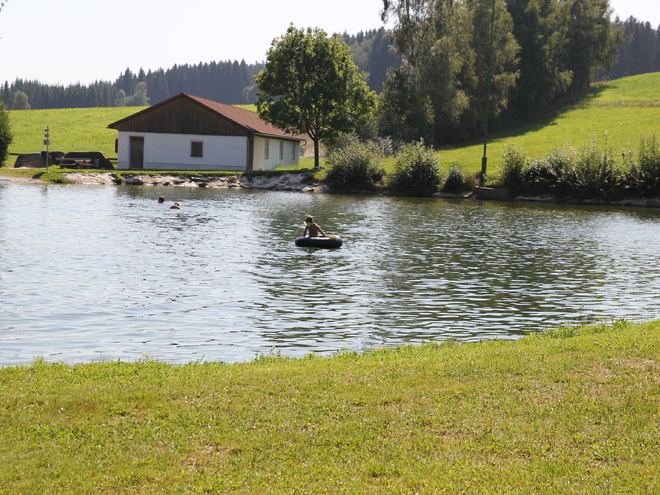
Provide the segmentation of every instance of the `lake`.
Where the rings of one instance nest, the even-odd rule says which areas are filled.
[[[327,355],[345,350],[363,351],[378,347],[445,339],[468,341],[497,338],[516,339],[526,333],[574,323],[622,318],[635,321],[660,319],[660,210],[587,206],[302,193],[177,187],[30,185],[0,184],[0,365],[27,364],[37,357],[70,363],[110,360],[154,359],[178,364],[206,360],[230,362],[251,360],[259,354],[279,353],[297,358],[311,352]],[[342,235],[345,245],[336,251],[295,247],[294,239],[302,233],[305,214],[313,214],[326,233]],[[182,202],[181,210],[168,209],[174,200]],[[159,195],[167,196],[166,204],[156,204]]]

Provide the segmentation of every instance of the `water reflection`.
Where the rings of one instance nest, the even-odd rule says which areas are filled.
[[[652,319],[660,317],[660,304],[652,297],[660,288],[658,253],[660,211],[648,210],[401,198],[322,195],[195,188],[48,186],[3,185],[0,194],[0,364],[29,362],[36,355],[73,362],[100,359],[136,359],[145,354],[170,362],[187,362],[200,359],[245,360],[274,346],[289,355],[444,339],[515,338],[528,330],[555,326],[563,322],[607,318]],[[343,235],[344,247],[331,251],[297,248],[292,241],[302,233],[304,215],[313,213],[326,232]],[[182,210],[168,210],[172,201],[181,201]],[[167,198],[165,205],[155,202],[160,194]]]

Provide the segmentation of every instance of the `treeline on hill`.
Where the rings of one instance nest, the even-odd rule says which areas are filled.
[[[624,35],[610,20],[609,0],[498,0],[494,2],[479,0],[387,0],[382,18],[392,21],[391,37],[405,63],[391,71],[380,99],[376,117],[378,134],[392,137],[395,143],[412,141],[421,137],[429,144],[440,145],[459,143],[482,135],[487,115],[490,129],[517,124],[552,106],[560,96],[587,88],[597,74],[610,71]]]
[[[624,37],[623,42],[618,52],[617,60],[608,74],[610,80],[641,74],[660,71],[660,26],[654,27],[648,22],[642,22],[631,16],[624,23],[617,17],[614,24],[617,28],[624,29]]]
[[[184,92],[230,104],[246,103],[250,97],[248,93],[254,84],[254,75],[263,68],[263,64],[248,64],[244,61],[222,62],[176,65],[167,70],[161,69],[145,72],[142,68],[135,74],[129,68],[113,82],[97,81],[88,85],[76,84],[66,86],[44,84],[37,81],[29,81],[18,79],[12,83],[5,82],[1,89],[3,98],[9,109],[22,109],[29,108],[40,109],[130,106],[142,106],[162,101],[179,93]]]
[[[142,106],[159,102],[182,92],[229,104],[254,104],[256,91],[254,76],[265,67],[263,63],[247,64],[244,60],[207,63],[176,65],[166,70],[162,69],[145,72],[142,68],[136,73],[128,69],[113,82],[97,81],[88,85],[76,84],[66,86],[44,84],[37,81],[29,81],[18,79],[12,83],[6,82],[0,87],[0,91],[8,109],[39,109],[129,106]],[[370,88],[381,92],[388,68],[399,65],[399,57],[391,53],[385,29],[381,28],[352,35],[345,33],[341,36],[349,46],[360,71],[366,72]]]

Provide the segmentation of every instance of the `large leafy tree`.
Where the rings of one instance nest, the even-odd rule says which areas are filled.
[[[10,125],[8,113],[5,108],[5,105],[0,94],[0,167],[4,164],[8,154],[8,150],[13,138]]]
[[[609,5],[609,0],[572,0],[568,23],[567,68],[573,72],[573,78],[570,90],[578,90],[587,88],[594,76],[601,72],[608,72],[616,60],[618,50],[623,40],[622,30],[613,27],[610,18],[611,11]]]
[[[283,37],[274,40],[267,54],[266,67],[256,76],[257,96],[257,110],[260,117],[278,128],[297,134],[307,134],[314,144],[315,167],[319,166],[319,141],[332,138],[355,129],[368,121],[375,103],[375,95],[368,87],[350,55],[348,46],[337,37],[330,37],[323,31],[317,28],[298,29],[291,25]]]
[[[567,68],[565,62],[565,53],[567,48],[569,4],[555,0],[507,0],[507,8],[513,19],[513,33],[521,46],[520,59],[520,75],[516,90],[515,109],[521,116],[528,116],[551,104],[559,96],[567,91],[571,83],[573,74]]]
[[[390,136],[397,146],[402,143],[412,142],[422,138],[427,143],[434,143],[433,126],[434,118],[432,105],[429,96],[425,97],[416,89],[410,66],[406,64],[395,69],[390,70],[382,92],[378,97],[375,118],[378,133],[383,136]]]
[[[490,74],[487,54],[489,50],[492,0],[383,0],[382,18],[393,22],[391,37],[405,64],[410,66],[418,101],[430,99],[434,116],[434,135],[436,144],[442,144],[467,138],[480,132],[485,115],[487,87]],[[493,71],[490,106],[491,115],[497,116],[507,107],[509,96],[516,83],[518,45],[511,33],[512,21],[501,0],[497,0],[494,33]]]

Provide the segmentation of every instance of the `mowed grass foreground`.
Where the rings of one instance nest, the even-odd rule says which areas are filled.
[[[530,336],[518,341],[493,341],[467,344],[447,343],[386,349],[364,354],[348,353],[329,358],[288,359],[270,356],[239,364],[198,363],[181,366],[152,362],[107,362],[71,365],[43,363],[0,369],[0,493],[412,493],[543,494],[660,493],[660,322],[637,324],[617,322],[610,326],[567,327],[542,336]]]

